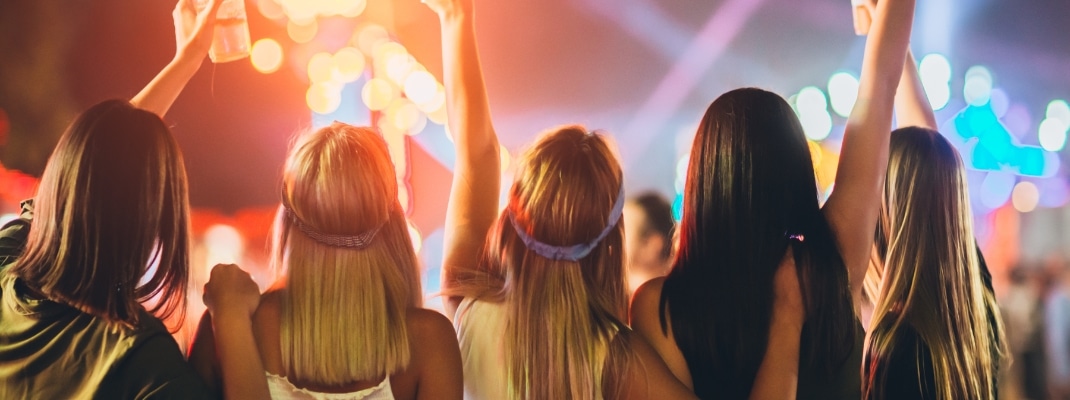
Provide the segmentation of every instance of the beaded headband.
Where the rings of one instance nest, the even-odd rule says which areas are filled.
[[[539,241],[528,234],[517,222],[513,212],[509,212],[510,221],[522,241],[528,249],[545,258],[557,260],[577,261],[587,256],[610,232],[618,223],[622,215],[625,200],[624,189],[622,185],[606,226],[596,238],[589,242],[570,246],[555,246]]]
[[[306,236],[322,244],[334,247],[357,249],[363,249],[370,245],[375,236],[386,223],[386,221],[384,221],[374,228],[356,235],[339,235],[320,232],[300,219],[294,211],[286,204],[284,204],[285,213],[287,218],[292,221],[295,227]]]

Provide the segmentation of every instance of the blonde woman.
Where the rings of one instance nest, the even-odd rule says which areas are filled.
[[[621,169],[607,137],[578,126],[563,126],[546,131],[520,159],[504,212],[497,213],[500,176],[497,138],[493,129],[475,42],[472,0],[426,0],[439,15],[442,28],[447,104],[458,156],[447,214],[446,252],[443,281],[447,312],[453,319],[459,335],[465,375],[465,394],[467,399],[684,399],[695,398],[668,370],[652,348],[626,326],[627,305],[624,267],[622,210],[625,202]],[[791,260],[783,268],[781,308],[802,307]],[[792,359],[791,342],[798,336],[778,335],[787,348],[785,358]],[[794,369],[796,365],[771,363],[770,367]]]
[[[417,261],[408,232],[407,223],[397,198],[397,186],[387,147],[380,135],[372,129],[337,123],[299,138],[289,155],[284,170],[282,201],[274,229],[274,262],[286,275],[264,294],[252,319],[257,345],[272,399],[460,399],[462,383],[457,343],[448,320],[436,312],[420,308],[422,302]],[[213,348],[207,336],[193,351],[195,363],[213,383],[216,372],[210,362]]]
[[[995,399],[997,369],[1006,352],[1002,321],[975,239],[964,165],[957,151],[936,129],[936,121],[921,84],[912,56],[909,52],[896,97],[896,117],[902,127],[892,133],[888,169],[872,260],[866,287],[867,295],[873,302],[864,363],[863,394],[866,399]]]

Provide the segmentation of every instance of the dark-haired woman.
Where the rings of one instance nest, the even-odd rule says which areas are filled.
[[[174,11],[178,47],[174,60],[130,102],[118,100],[102,102],[81,113],[64,133],[49,160],[34,200],[24,203],[23,217],[0,231],[0,399],[173,398],[211,398],[202,382],[188,365],[162,320],[185,311],[189,255],[187,182],[182,157],[174,138],[161,118],[202,62],[211,41],[218,0],[207,11],[197,15],[190,0],[181,0]],[[232,309],[231,301],[212,309]]]
[[[908,43],[914,8],[914,0],[883,0],[867,44],[857,102],[847,124],[835,188],[824,207],[819,209],[814,173],[806,140],[794,111],[779,95],[756,89],[740,89],[726,93],[711,104],[695,137],[688,173],[678,255],[668,277],[654,280],[638,290],[632,305],[632,326],[653,344],[675,375],[703,398],[744,398],[761,387],[754,383],[764,356],[774,350],[766,344],[770,335],[782,329],[771,322],[774,298],[773,277],[780,259],[789,253],[794,258],[806,308],[799,338],[798,386],[787,388],[785,395],[819,399],[859,399],[862,330],[855,314],[873,238],[886,165],[893,102]]]

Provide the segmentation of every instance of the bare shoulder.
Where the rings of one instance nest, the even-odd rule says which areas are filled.
[[[407,317],[406,321],[410,331],[410,335],[417,339],[425,338],[430,339],[437,336],[446,335],[452,337],[456,336],[452,325],[449,319],[439,312],[432,310],[420,308],[412,308],[407,311]]]
[[[648,281],[639,287],[633,296],[630,311],[630,319],[633,329],[638,325],[644,327],[660,325],[660,308],[662,291],[665,279],[664,277],[659,277]],[[645,332],[640,332],[640,334],[645,334]]]
[[[271,288],[262,294],[259,305],[253,316],[253,331],[256,338],[258,350],[267,371],[278,374],[283,374],[284,370],[282,366],[280,334],[282,316],[281,314],[283,301],[281,288]]]
[[[258,307],[254,314],[254,326],[264,323],[277,322],[281,316],[282,304],[282,289],[278,288],[271,288],[264,292],[261,296],[260,302]]]

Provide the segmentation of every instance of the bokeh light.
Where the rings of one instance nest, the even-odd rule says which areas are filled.
[[[257,0],[257,7],[261,14],[267,18],[273,20],[280,20],[286,16],[282,7],[274,0]]]
[[[310,82],[314,83],[325,82],[331,80],[334,67],[334,62],[331,54],[325,52],[321,52],[313,55],[310,59],[307,68],[307,72]]]
[[[358,79],[364,72],[366,66],[366,62],[363,54],[355,48],[350,47],[346,47],[335,53],[333,57],[333,71],[332,76],[336,79],[345,82],[352,82]]]
[[[287,35],[297,44],[307,43],[314,39],[318,31],[318,24],[315,19],[308,21],[304,24],[299,23],[292,19],[287,22]]]
[[[237,264],[241,262],[244,249],[243,238],[239,231],[232,226],[221,224],[211,225],[205,232],[203,238],[207,256],[207,268],[211,268],[217,264]]]
[[[795,102],[798,115],[806,136],[810,139],[816,141],[820,141],[825,139],[829,136],[832,126],[831,116],[828,111],[828,102],[823,92],[815,87],[811,86],[802,89],[796,97]]]
[[[413,71],[404,81],[404,90],[405,96],[409,98],[414,104],[425,104],[431,102],[435,97],[437,93],[438,85],[437,81],[433,75],[426,71]]]
[[[311,85],[306,94],[306,102],[309,109],[316,113],[325,115],[333,112],[338,109],[341,102],[341,85],[324,82],[319,82]]]
[[[950,64],[944,55],[937,53],[932,53],[923,57],[919,67],[919,74],[922,84],[930,103],[934,110],[940,110],[947,106],[951,96],[950,83],[952,72]]]
[[[381,26],[373,24],[369,24],[361,28],[353,37],[353,44],[357,45],[359,50],[365,54],[373,54],[377,46],[384,43],[389,42],[390,38],[389,33]]]
[[[1046,112],[1046,117],[1050,119],[1055,119],[1061,121],[1066,126],[1070,126],[1070,105],[1064,100],[1053,100],[1047,105]]]
[[[395,87],[389,82],[380,78],[372,78],[366,82],[362,90],[362,99],[365,104],[370,110],[375,111],[383,110],[390,106],[396,96],[397,96]]]
[[[419,118],[424,116],[415,105],[409,100],[402,98],[396,98],[387,109],[385,113],[392,123],[394,128],[400,131],[407,132],[417,124]]]
[[[1061,151],[1065,146],[1067,138],[1067,133],[1068,127],[1060,120],[1052,118],[1047,118],[1040,123],[1038,130],[1038,136],[1041,147],[1048,151],[1055,152]]]
[[[963,91],[964,97],[967,103],[974,106],[982,106],[988,103],[990,99],[993,86],[993,82],[991,74],[988,69],[982,66],[975,66],[967,70]]]
[[[996,88],[991,91],[990,101],[990,105],[996,117],[1002,119],[1008,112],[1010,105],[1010,101],[1009,97],[1005,91],[999,88]]]
[[[283,58],[282,46],[272,38],[264,38],[256,41],[252,46],[250,59],[255,69],[261,73],[268,74],[275,72],[280,68]]]
[[[858,79],[850,73],[844,72],[838,72],[830,77],[828,84],[828,90],[833,110],[841,116],[848,117],[857,99],[859,84]]]
[[[1012,195],[1012,205],[1018,212],[1027,213],[1033,211],[1038,205],[1040,197],[1040,193],[1036,185],[1026,180],[1015,185]]]

